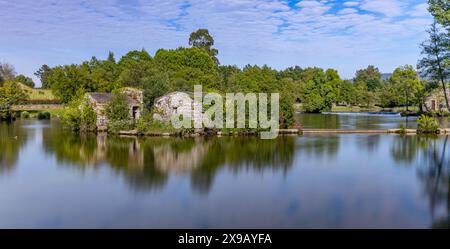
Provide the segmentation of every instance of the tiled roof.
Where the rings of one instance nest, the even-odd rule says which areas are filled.
[[[107,103],[113,95],[112,93],[102,93],[95,92],[87,94],[93,99],[99,104],[107,104]],[[132,106],[139,106],[140,104],[138,101],[133,99],[128,96],[127,95],[127,100],[129,105]]]

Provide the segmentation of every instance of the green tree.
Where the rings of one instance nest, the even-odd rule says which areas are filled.
[[[153,59],[148,53],[148,52],[143,49],[141,51],[137,51],[137,50],[129,52],[119,60],[118,64],[121,72],[118,80],[122,86],[141,87],[142,85],[142,80],[148,73],[152,67],[152,63]]]
[[[193,91],[193,85],[203,85],[204,90],[219,89],[220,87],[220,76],[218,72],[218,68],[212,57],[208,55],[205,51],[196,47],[190,48],[179,48],[172,50],[159,49],[154,56],[154,60],[157,65],[168,73],[169,79],[169,85],[171,89],[182,91]]]
[[[388,80],[384,82],[383,81],[381,88],[379,89],[380,105],[383,107],[393,107],[398,106],[402,104],[400,98],[395,85],[394,85],[392,81]]]
[[[303,105],[303,109],[307,112],[317,112],[330,111],[334,102],[335,104],[339,99],[341,80],[337,71],[332,69],[328,69],[325,73],[324,70],[320,68],[307,68],[302,71],[301,81],[304,82],[304,87],[302,87],[302,94],[301,98]]]
[[[353,104],[355,103],[354,98],[355,94],[355,90],[352,81],[348,80],[342,80],[340,83],[339,87],[339,91],[337,99],[337,102],[342,103],[349,104]]]
[[[236,79],[240,73],[242,73],[241,69],[234,65],[233,66],[229,65],[220,65],[218,69],[220,76],[221,81],[220,88],[217,90],[224,92],[236,92],[234,88],[235,86],[236,88]]]
[[[368,91],[373,91],[379,87],[380,87],[381,83],[381,74],[378,68],[374,67],[373,65],[369,65],[366,69],[357,70],[354,82],[358,83],[362,82],[367,85]]]
[[[48,78],[52,71],[52,69],[47,65],[45,64],[40,67],[34,74],[36,76],[40,79],[41,83],[41,88],[47,89],[51,87],[48,82]]]
[[[288,128],[295,124],[295,111],[293,105],[295,101],[296,96],[295,95],[295,91],[292,89],[295,89],[295,82],[291,79],[286,78],[281,80],[279,85],[281,89],[279,90],[280,94],[280,115],[279,122],[280,128]]]
[[[97,90],[96,86],[92,82],[90,76],[90,70],[88,64],[76,65],[72,65],[60,66],[53,68],[51,73],[48,78],[48,82],[54,94],[61,99],[63,103],[67,103],[71,101],[74,97],[80,96],[86,92],[92,92]]]
[[[13,118],[12,117],[11,108],[13,105],[22,104],[26,101],[28,97],[27,95],[17,83],[13,81],[5,81],[3,87],[0,87],[0,120],[9,119]]]
[[[116,59],[115,61],[114,53],[111,51],[109,51],[107,61],[112,62],[110,63],[116,64]]]
[[[285,69],[278,72],[278,76],[280,79],[285,78],[290,78],[294,80],[295,81],[301,80],[304,71],[302,68],[298,66],[293,66],[295,67],[290,67]]]
[[[409,105],[413,104],[417,104],[417,105],[421,104],[421,98],[424,87],[423,82],[419,78],[417,73],[411,65],[405,65],[396,69],[391,77],[390,81],[394,84],[396,89],[399,96],[401,96],[401,100],[406,107],[406,110],[408,111]]]
[[[109,59],[105,60],[97,60],[94,56],[90,61],[82,63],[89,68],[89,77],[93,88],[100,92],[109,92],[120,87],[120,84],[118,80],[119,75],[120,71],[118,65],[113,62]]]
[[[450,1],[448,0],[428,0],[429,7],[429,11],[438,23],[440,24],[447,29],[450,28]]]
[[[16,75],[15,80],[16,82],[21,83],[28,86],[32,88],[34,88],[35,84],[33,80],[29,77],[24,76],[24,75],[21,74],[17,76]]]
[[[357,81],[355,84],[355,94],[354,99],[355,104],[360,105],[360,106],[365,104],[366,102],[367,104],[367,98],[368,90],[367,86],[364,82],[360,81]]]
[[[323,86],[322,89],[322,95],[324,96],[325,104],[325,105],[330,107],[331,109],[332,104],[337,102],[339,94],[339,89],[341,81],[340,77],[337,71],[337,70],[332,69],[328,69],[325,73],[326,81]]]
[[[148,75],[144,77],[142,81],[144,92],[144,103],[146,107],[150,110],[153,105],[155,100],[159,97],[165,94],[169,91],[169,78],[167,73],[161,70],[153,69]]]
[[[450,60],[449,40],[447,34],[440,32],[438,27],[436,23],[433,23],[428,31],[429,36],[429,40],[421,44],[423,58],[419,61],[417,66],[422,76],[429,78],[435,81],[440,82],[444,95],[446,104],[448,110],[450,110],[450,107],[446,89],[446,82],[450,75],[450,68],[447,64]]]
[[[189,39],[189,45],[193,46],[206,51],[214,60],[217,64],[219,63],[217,58],[218,50],[211,47],[214,45],[214,40],[212,36],[209,33],[208,29],[199,29],[196,31],[191,33]]]

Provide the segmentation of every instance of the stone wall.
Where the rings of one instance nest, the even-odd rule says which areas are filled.
[[[201,110],[201,103],[193,100],[187,93],[181,92],[174,92],[163,96],[159,98],[155,101],[154,108],[154,114],[153,118],[160,121],[165,122],[171,122],[171,118],[173,114],[178,114],[191,117],[194,122],[201,122],[203,117],[201,112],[193,111],[196,110]]]
[[[442,111],[447,112],[449,111],[446,106],[445,98],[443,90],[436,90],[431,94],[425,97],[424,102],[423,109],[429,112]],[[447,95],[447,97],[450,98],[450,89],[448,88],[446,89]]]
[[[93,98],[88,94],[85,97],[85,105],[88,106],[92,106],[92,107],[96,113],[97,118],[96,127],[97,125],[97,130],[101,131],[105,131],[107,128],[107,121],[106,108],[106,104],[103,104],[99,103]]]
[[[60,109],[64,109],[64,106],[59,104],[35,104],[33,105],[14,105],[12,106],[13,110],[43,110],[50,109],[55,110]]]
[[[138,120],[141,116],[141,114],[143,110],[144,105],[143,96],[143,91],[138,89],[127,87],[126,88],[122,88],[120,92],[124,94],[137,103],[138,110],[137,108],[135,115],[135,120]],[[130,106],[130,117],[133,117],[133,106]]]

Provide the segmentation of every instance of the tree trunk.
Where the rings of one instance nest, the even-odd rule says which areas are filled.
[[[444,93],[444,95],[446,103],[447,111],[449,111],[450,113],[450,109],[447,93],[445,83],[443,79],[441,77],[441,82]]]
[[[406,101],[405,105],[406,109],[406,112],[408,112],[409,100],[409,95],[408,91],[405,91],[405,97]]]
[[[447,110],[450,111],[450,108],[447,94],[443,72],[440,59],[439,56],[436,56],[438,64],[438,68],[439,76],[442,86],[444,93],[445,100],[446,104]]]

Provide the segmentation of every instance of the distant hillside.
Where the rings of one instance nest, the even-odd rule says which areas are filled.
[[[20,86],[29,97],[29,103],[32,104],[54,104],[61,103],[59,99],[55,97],[51,90],[47,89],[32,88],[21,83],[18,83]]]
[[[387,80],[392,76],[392,73],[384,73],[382,74],[381,75],[381,80],[384,80],[382,81]]]

